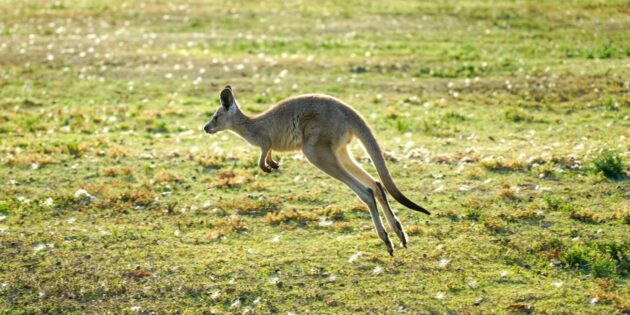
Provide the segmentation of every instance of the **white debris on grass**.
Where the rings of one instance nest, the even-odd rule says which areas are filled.
[[[241,301],[239,300],[237,300],[233,302],[230,306],[231,310],[232,309],[240,307],[241,303]]]
[[[445,293],[441,292],[439,292],[436,294],[436,298],[439,299],[443,299],[445,297]]]
[[[80,202],[85,204],[89,204],[95,201],[96,198],[92,195],[88,193],[85,189],[80,189],[76,191],[73,196],[77,199],[81,201]]]
[[[333,221],[329,220],[327,220],[323,217],[321,217],[319,221],[319,226],[324,227],[328,227],[333,225]]]
[[[348,262],[351,263],[355,262],[359,257],[363,255],[363,252],[362,251],[358,251],[349,258]]]
[[[280,236],[275,236],[271,241],[272,243],[276,243],[280,241]]]
[[[34,252],[36,253],[47,248],[52,248],[54,247],[54,243],[49,243],[45,244],[43,243],[39,243],[33,247]]]
[[[381,266],[376,266],[373,271],[373,274],[378,275],[382,273],[383,271]]]
[[[48,197],[44,202],[44,206],[48,207],[52,207],[54,204],[54,200],[50,197]]]
[[[447,266],[451,261],[450,259],[441,259],[438,263],[438,267],[441,268],[443,268]]]

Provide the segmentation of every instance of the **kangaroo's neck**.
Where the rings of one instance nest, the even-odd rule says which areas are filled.
[[[235,123],[231,129],[233,131],[244,139],[251,144],[257,146],[261,146],[261,137],[264,136],[265,132],[256,119],[248,116],[238,111],[235,121]]]

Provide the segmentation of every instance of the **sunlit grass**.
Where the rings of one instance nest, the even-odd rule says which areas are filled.
[[[628,170],[630,127],[629,15],[626,1],[417,2],[403,1],[254,2],[94,1],[3,1],[0,8],[0,313],[430,313],[623,313],[629,309]],[[218,90],[230,83],[243,110],[254,116],[285,97],[303,93],[327,93],[347,102],[367,119],[384,151],[389,169],[402,191],[434,214],[428,217],[406,209],[389,198],[410,239],[407,250],[400,247],[393,231],[389,233],[397,248],[391,259],[374,230],[370,214],[350,190],[311,166],[300,153],[272,152],[282,167],[268,175],[257,168],[258,151],[230,133],[206,135],[201,130],[218,105]],[[369,161],[358,146],[351,147],[358,161],[367,166]]]

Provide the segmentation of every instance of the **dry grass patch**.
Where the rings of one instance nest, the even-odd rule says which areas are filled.
[[[316,213],[321,216],[323,216],[330,220],[335,221],[343,221],[344,219],[344,213],[342,209],[336,206],[327,206],[327,207],[320,209],[317,210]]]
[[[523,171],[528,168],[528,164],[521,160],[516,158],[512,158],[507,160],[501,157],[497,158],[486,158],[481,161],[481,165],[486,169],[495,172],[504,172]]]
[[[369,212],[369,210],[365,204],[361,203],[356,203],[351,209],[351,211],[356,212]]]
[[[529,208],[524,210],[507,210],[502,212],[499,216],[503,219],[507,221],[511,221],[513,222],[521,220],[535,220],[544,218],[544,215],[542,211]]]
[[[58,161],[52,157],[47,155],[40,154],[34,153],[26,153],[28,154],[13,155],[9,155],[5,163],[11,166],[32,167],[35,165],[37,166],[41,166],[58,163]]]
[[[470,179],[478,180],[484,177],[486,172],[485,171],[484,169],[478,166],[474,166],[469,168],[468,168],[465,173],[465,176]]]
[[[574,210],[570,211],[569,216],[571,219],[579,221],[585,223],[595,223],[599,222],[599,220],[596,214],[591,211],[582,209],[572,209]]]
[[[267,199],[255,200],[248,198],[237,198],[239,199],[220,200],[215,206],[220,209],[225,213],[229,211],[236,211],[239,215],[243,215],[260,216],[273,212],[277,211],[281,208],[282,204],[280,200],[276,198],[272,199]]]
[[[249,186],[252,190],[259,191],[264,191],[268,189],[270,185],[262,182],[253,182],[255,183],[251,183]]]
[[[353,230],[352,226],[348,223],[344,222],[335,222],[333,225],[335,231],[342,233],[349,232]]]
[[[132,208],[145,208],[151,206],[155,202],[156,194],[149,190],[142,188],[132,189],[126,190],[117,194],[107,197],[99,203],[99,208],[109,208],[113,210],[126,211]]]
[[[294,223],[300,225],[306,225],[310,222],[314,222],[318,220],[317,215],[311,212],[307,212],[299,211],[294,209],[287,211],[283,211],[276,213],[269,213],[264,217],[263,221],[268,224],[274,225]]]
[[[432,161],[437,163],[444,164],[450,164],[450,165],[462,163],[473,163],[479,161],[479,155],[475,152],[471,150],[467,151],[459,151],[452,153],[442,154],[438,154],[432,157]]]
[[[225,188],[231,188],[240,186],[248,182],[252,179],[251,175],[243,171],[235,170],[237,171],[231,170],[225,170],[220,172],[218,181],[213,185],[214,187]]]
[[[426,234],[426,232],[421,226],[417,225],[412,225],[405,228],[406,233],[410,236],[418,236]]]
[[[212,224],[214,231],[209,234],[209,239],[217,239],[222,238],[227,235],[234,233],[239,233],[247,230],[246,221],[240,216],[235,214],[229,217],[231,218],[224,219],[220,219],[216,221]]]
[[[507,231],[507,228],[505,224],[499,218],[493,217],[489,217],[491,218],[486,219],[483,224],[486,229],[491,232],[494,233],[498,234],[499,233],[503,233]]]
[[[205,168],[206,169],[218,169],[223,167],[226,158],[223,156],[210,155],[204,154],[196,159],[197,164]]]
[[[183,181],[180,176],[176,175],[171,172],[163,170],[158,173],[154,176],[154,180],[158,182],[165,183],[179,183]]]
[[[130,154],[125,150],[124,149],[117,147],[116,147],[108,149],[105,153],[105,155],[113,159],[117,160],[121,158],[127,157]]]
[[[508,199],[517,199],[516,193],[516,189],[510,185],[504,184],[500,190],[499,189],[498,195],[503,198]]]
[[[448,218],[451,220],[456,220],[458,219],[458,215],[454,210],[450,209],[446,209],[442,211],[435,214],[437,215],[435,216]]]
[[[114,177],[121,176],[128,176],[132,174],[133,170],[129,167],[109,167],[102,170],[104,176]]]

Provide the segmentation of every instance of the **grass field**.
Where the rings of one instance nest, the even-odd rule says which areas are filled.
[[[630,313],[630,181],[627,176],[630,145],[630,1],[448,1],[441,3],[408,1],[216,1],[0,1],[0,7],[0,313],[225,313],[342,314],[359,313],[464,314],[472,313],[601,314]],[[229,82],[245,112],[258,114],[286,96],[319,91],[347,101],[369,121],[386,153],[389,168],[402,191],[434,213],[429,217],[392,203],[411,238],[408,249],[397,248],[392,258],[376,234],[366,209],[349,189],[308,164],[300,152],[276,154],[281,170],[267,175],[257,168],[258,151],[230,133],[207,135],[200,130],[219,104],[218,93]],[[358,143],[352,148],[374,175]]]

